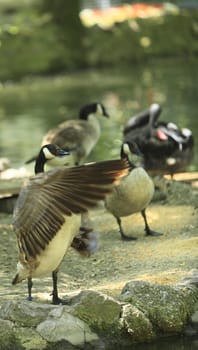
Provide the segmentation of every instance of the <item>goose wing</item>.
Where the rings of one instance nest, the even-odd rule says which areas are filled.
[[[17,236],[19,251],[25,253],[27,260],[39,254],[48,244],[56,234],[65,221],[65,217],[84,212],[96,205],[98,201],[104,199],[105,195],[111,191],[111,186],[118,178],[128,174],[129,163],[125,160],[114,160],[88,164],[77,167],[65,168],[67,167],[57,168],[45,173],[41,173],[29,179],[27,183],[23,188],[18,198],[14,212],[13,225]]]

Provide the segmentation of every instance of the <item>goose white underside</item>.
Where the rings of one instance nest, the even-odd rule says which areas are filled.
[[[80,226],[81,220],[81,215],[72,215],[71,217],[65,216],[65,222],[60,230],[48,245],[43,252],[39,255],[30,263],[23,264],[20,260],[17,265],[17,275],[18,273],[17,283],[28,277],[38,277],[50,273],[58,268],[66,252],[70,246],[72,241],[74,237],[78,232]]]

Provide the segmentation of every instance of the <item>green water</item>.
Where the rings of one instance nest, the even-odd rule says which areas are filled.
[[[76,118],[80,107],[88,102],[97,101],[103,101],[111,117],[110,120],[101,120],[102,130],[101,138],[88,160],[97,160],[113,158],[119,156],[119,149],[122,138],[122,129],[124,124],[129,117],[147,107],[150,103],[157,102],[161,104],[163,109],[160,119],[175,122],[180,126],[192,129],[196,140],[198,136],[197,102],[198,94],[198,78],[197,61],[171,61],[167,60],[144,65],[115,70],[86,71],[55,77],[33,78],[29,77],[17,84],[10,82],[0,86],[0,123],[1,127],[0,146],[0,157],[6,156],[11,159],[11,165],[17,167],[23,165],[24,161],[38,151],[43,134],[49,129],[66,119]],[[196,154],[194,160],[189,170],[198,170],[198,158]]]
[[[122,348],[122,347],[115,350],[196,350],[198,349],[198,338],[182,337],[168,337],[170,338],[161,339],[155,342],[148,344],[137,344]],[[108,350],[113,350],[115,349],[105,349]]]

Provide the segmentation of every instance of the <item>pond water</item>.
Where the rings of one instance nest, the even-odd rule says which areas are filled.
[[[170,338],[163,338],[155,342],[147,344],[140,344],[132,345],[128,347],[123,347],[117,350],[197,350],[198,348],[198,339],[187,337],[172,337]],[[108,350],[115,350],[113,349],[105,349]]]
[[[182,127],[192,128],[196,140],[198,136],[197,100],[198,96],[197,61],[180,61],[163,60],[147,64],[111,70],[93,70],[85,71],[53,77],[42,77],[33,78],[29,77],[18,83],[8,82],[0,86],[0,123],[1,127],[0,146],[0,157],[9,157],[13,167],[21,166],[24,162],[38,151],[42,137],[49,129],[66,119],[77,118],[79,108],[84,104],[95,101],[102,101],[106,107],[111,117],[108,121],[101,117],[102,133],[101,138],[88,160],[98,160],[114,158],[118,156],[121,142],[123,125],[134,114],[147,108],[150,103],[157,102],[161,104],[163,109],[159,120],[173,121]],[[196,156],[189,170],[198,170],[198,156]]]

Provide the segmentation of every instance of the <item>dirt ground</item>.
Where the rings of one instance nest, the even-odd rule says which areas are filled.
[[[175,284],[194,269],[198,267],[198,190],[193,188],[188,184],[172,181],[168,186],[166,199],[153,201],[147,210],[148,221],[153,230],[164,233],[161,237],[145,237],[143,220],[140,213],[123,219],[123,226],[127,234],[137,236],[137,241],[123,242],[120,237],[116,221],[101,205],[90,212],[91,219],[98,236],[98,249],[90,258],[83,258],[77,252],[70,248],[62,263],[59,276],[59,292],[62,297],[68,294],[84,289],[92,289],[104,292],[109,295],[118,296],[127,281],[138,279],[165,284]],[[11,223],[12,219],[11,215],[0,214],[0,256],[1,268],[0,272],[1,280],[0,289],[1,303],[5,300],[26,298],[26,282],[12,287],[11,281],[16,269],[17,255],[15,235],[12,230]],[[51,301],[50,293],[52,287],[51,276],[34,280],[33,293],[34,300]]]

